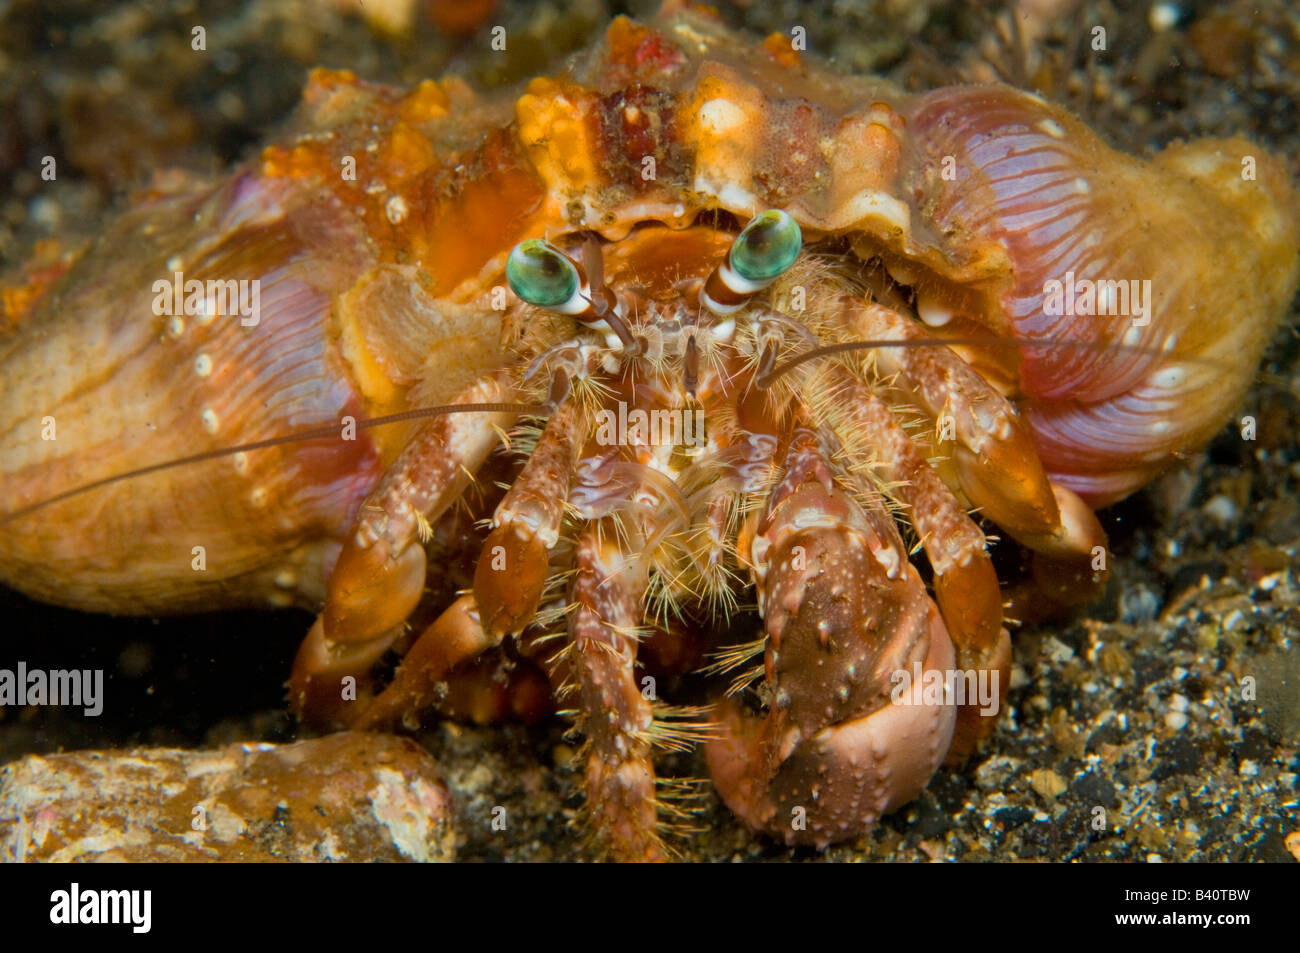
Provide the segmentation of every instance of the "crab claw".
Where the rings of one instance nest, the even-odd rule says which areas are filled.
[[[768,781],[754,775],[754,767],[764,759],[764,720],[747,713],[734,699],[725,699],[714,711],[720,737],[706,749],[713,781],[727,806],[748,824],[792,844],[812,844],[818,848],[867,833],[881,817],[917,797],[942,762],[953,733],[957,710],[954,705],[926,703],[923,680],[912,682],[899,696],[871,714],[826,728],[795,749]],[[938,612],[930,611],[930,647],[922,667],[925,673],[943,673],[953,668],[954,650]]]
[[[797,431],[786,459],[786,475],[774,489],[748,549],[768,636],[765,659],[768,711],[761,717],[748,716],[736,703],[725,699],[716,712],[718,731],[706,754],[717,789],[729,807],[752,826],[792,843],[823,845],[867,832],[882,814],[917,796],[942,762],[950,744],[956,718],[955,697],[944,690],[955,652],[942,618],[907,556],[907,550],[884,504],[864,503],[838,483],[815,434]]]

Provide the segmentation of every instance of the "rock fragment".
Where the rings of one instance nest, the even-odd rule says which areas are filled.
[[[449,861],[455,859],[450,797],[430,754],[408,739],[374,734],[344,733],[290,744],[238,743],[205,752],[164,748],[77,752],[44,756],[30,755],[0,768],[0,861]]]

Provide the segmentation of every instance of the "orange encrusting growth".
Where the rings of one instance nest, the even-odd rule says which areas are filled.
[[[773,62],[783,67],[792,68],[799,66],[802,61],[799,51],[794,48],[791,38],[785,34],[777,32],[769,35],[763,42],[762,46],[767,55],[771,57]]]
[[[267,146],[261,157],[261,174],[271,178],[287,177],[326,187],[338,202],[361,211],[381,259],[415,264],[426,272],[437,294],[448,294],[522,234],[544,195],[536,174],[509,130],[491,131],[470,153],[439,157],[430,134],[441,123],[454,122],[453,106],[468,96],[455,81],[425,81],[407,93],[359,81],[347,71],[314,70],[304,94],[304,121],[312,131],[291,144]]]
[[[652,75],[668,73],[684,65],[688,60],[680,49],[659,30],[619,15],[612,21],[604,37],[604,58],[610,80],[621,82]]]

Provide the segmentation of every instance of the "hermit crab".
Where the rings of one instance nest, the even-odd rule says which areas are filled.
[[[1237,403],[1297,286],[1297,198],[1280,163],[1241,139],[1178,143],[1147,163],[1113,151],[1071,114],[1007,86],[962,86],[915,95],[809,64],[778,35],[758,45],[728,32],[712,14],[671,5],[650,25],[621,18],[565,71],[510,94],[478,94],[453,78],[402,90],[316,70],[290,130],[220,181],[164,180],[84,253],[31,269],[3,290],[0,579],[38,598],[107,613],[161,613],[220,606],[301,604],[319,610],[289,680],[292,707],[316,727],[394,727],[433,707],[487,719],[565,708],[582,737],[588,829],[613,858],[662,859],[673,785],[656,781],[653,748],[702,745],[722,800],[751,826],[791,844],[851,839],[921,791],[946,758],[961,758],[991,728],[1006,687],[1011,644],[985,533],[1006,533],[1034,552],[1044,587],[1087,591],[1106,570],[1106,540],[1093,509],[1122,498],[1213,434]],[[716,704],[685,709],[657,696],[653,671],[699,668],[723,674]],[[396,650],[402,661],[386,686],[376,675]]]

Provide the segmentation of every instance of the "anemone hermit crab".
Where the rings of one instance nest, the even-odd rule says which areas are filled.
[[[1089,587],[1106,569],[1106,541],[1093,509],[1122,498],[1214,433],[1237,403],[1297,285],[1297,200],[1281,164],[1241,139],[1172,145],[1148,163],[1112,151],[1076,118],[1032,95],[1002,86],[947,87],[920,95],[822,70],[776,36],[759,45],[728,32],[712,14],[671,5],[650,25],[622,18],[565,72],[510,94],[476,94],[458,80],[426,81],[410,91],[364,83],[348,72],[313,72],[292,128],[221,181],[157,189],[82,254],[5,289],[0,578],[36,598],[102,612],[161,613],[219,606],[300,604],[320,610],[291,673],[291,705],[315,727],[393,727],[432,707],[490,717],[547,710],[552,694],[582,732],[589,830],[615,859],[660,859],[673,807],[656,781],[652,749],[703,743],[717,791],[750,826],[789,843],[824,844],[856,836],[921,791],[945,758],[961,759],[993,726],[1011,652],[984,526],[1006,533],[1034,552],[1047,588]],[[672,707],[645,672],[698,667],[705,652],[731,689],[709,709]],[[387,686],[374,671],[394,648],[405,655]],[[724,622],[754,641],[725,646]]]

